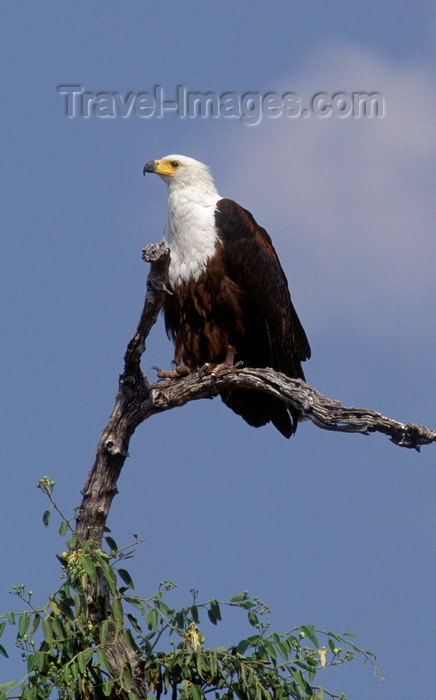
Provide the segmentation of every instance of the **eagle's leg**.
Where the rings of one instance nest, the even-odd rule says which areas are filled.
[[[215,378],[219,372],[223,370],[232,368],[234,366],[235,350],[232,346],[229,346],[227,350],[226,357],[224,361],[220,363],[205,363],[200,369],[200,378],[203,374],[210,375]]]

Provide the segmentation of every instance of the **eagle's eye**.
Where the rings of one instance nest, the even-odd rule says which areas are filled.
[[[170,165],[174,168],[180,167],[179,166],[179,162],[177,161],[171,161]]]

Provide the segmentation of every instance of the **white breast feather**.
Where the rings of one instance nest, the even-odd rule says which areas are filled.
[[[170,194],[168,203],[169,207],[169,218],[164,234],[164,241],[170,249],[171,256],[169,270],[169,283],[173,286],[192,279],[196,281],[205,270],[209,259],[215,254],[215,245],[218,238],[215,222],[216,203],[220,197],[217,192],[211,197],[201,197],[199,202],[197,194],[186,190],[182,192],[175,192]]]

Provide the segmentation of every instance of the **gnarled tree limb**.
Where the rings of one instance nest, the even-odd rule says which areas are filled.
[[[251,389],[265,392],[291,404],[302,412],[304,417],[319,427],[327,430],[366,434],[380,432],[388,435],[395,444],[420,450],[420,446],[436,441],[436,432],[417,424],[404,424],[386,417],[380,413],[367,409],[343,406],[340,401],[330,399],[324,396],[313,387],[298,379],[290,379],[285,375],[268,368],[261,369],[243,368],[233,368],[222,371],[214,380],[209,377],[203,377],[198,372],[179,380],[168,380],[167,384],[161,385],[157,384],[150,385],[150,398],[143,406],[144,420],[159,411],[181,406],[192,400],[214,396],[235,388]]]

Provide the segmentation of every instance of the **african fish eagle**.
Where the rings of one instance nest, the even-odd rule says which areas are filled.
[[[167,292],[164,302],[165,329],[175,345],[174,360],[176,365],[183,364],[192,371],[205,365],[242,362],[246,366],[256,368],[270,367],[292,378],[304,378],[301,362],[309,358],[311,353],[306,335],[291,301],[287,281],[268,233],[258,225],[250,213],[232,200],[221,198],[207,167],[194,159],[180,155],[169,155],[162,159],[147,162],[142,172],[158,174],[168,186],[168,221],[164,231],[164,241],[170,251]],[[298,410],[265,393],[238,389],[222,395],[224,403],[251,425],[259,427],[271,421],[287,439],[295,432],[299,416]]]

